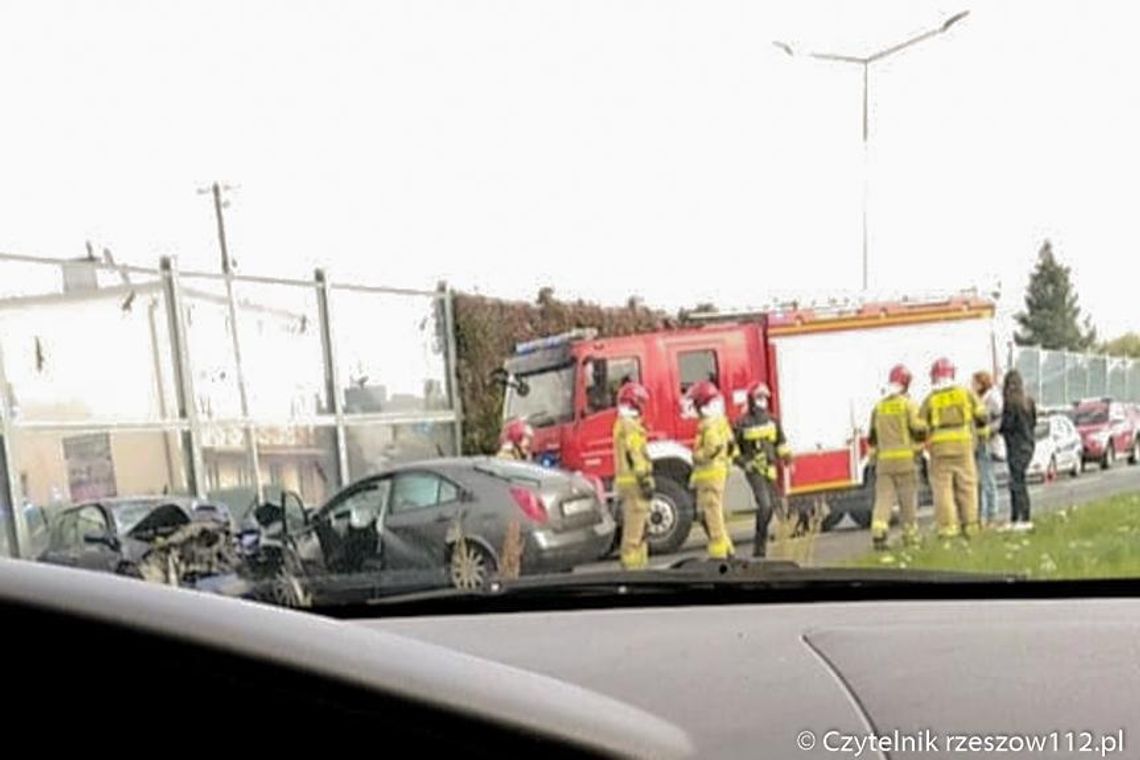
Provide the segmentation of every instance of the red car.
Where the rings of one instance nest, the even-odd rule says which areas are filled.
[[[1130,463],[1134,464],[1140,461],[1140,420],[1134,407],[1108,398],[1083,400],[1074,405],[1073,420],[1082,439],[1084,462],[1098,462],[1103,469],[1110,469],[1120,455],[1126,455]]]

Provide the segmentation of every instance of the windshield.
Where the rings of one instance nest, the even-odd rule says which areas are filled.
[[[518,376],[528,387],[528,393],[524,395],[514,389],[508,389],[505,411],[507,418],[521,418],[527,420],[534,427],[548,426],[569,420],[573,418],[574,364],[535,372]]]
[[[120,534],[127,534],[160,505],[161,503],[153,501],[139,501],[135,502],[119,502],[113,505],[111,512],[117,525]]]
[[[0,555],[79,572],[97,572],[308,610],[371,604],[382,597],[670,569],[688,559],[793,563],[812,570],[1006,572],[1024,581],[1140,576],[1140,316],[1131,260],[1140,155],[1135,8],[1125,3],[966,4],[821,0],[753,2],[276,0],[236,13],[228,3],[104,3],[60,14],[47,2],[0,14],[3,125],[0,152]],[[119,541],[160,505],[201,508]],[[161,573],[137,554],[160,551]]]
[[[1109,420],[1108,408],[1104,406],[1093,406],[1091,407],[1082,407],[1077,410],[1074,415],[1074,423],[1079,426],[1097,425],[1106,424]]]

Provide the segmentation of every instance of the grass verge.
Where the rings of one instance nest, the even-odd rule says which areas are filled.
[[[1140,493],[1125,493],[1107,499],[1054,511],[1034,519],[1035,529],[1029,533],[999,532],[991,529],[970,540],[958,539],[943,542],[927,535],[920,546],[909,548],[899,547],[895,538],[889,551],[864,554],[846,564],[857,567],[897,567],[1019,574],[1036,579],[1067,579],[1140,577]]]

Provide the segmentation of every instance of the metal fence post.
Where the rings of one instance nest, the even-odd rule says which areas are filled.
[[[28,532],[22,508],[23,498],[12,455],[11,433],[13,429],[9,399],[9,388],[4,367],[2,346],[0,346],[0,482],[0,486],[4,487],[4,495],[10,503],[10,518],[7,522],[7,526],[10,554],[14,557],[21,557],[30,545]]]
[[[324,269],[316,269],[314,275],[317,286],[317,299],[319,326],[322,345],[322,355],[327,396],[332,406],[336,423],[335,434],[339,487],[345,487],[350,481],[347,453],[347,445],[343,403],[332,321],[330,301],[330,286]]]
[[[1065,350],[1062,354],[1062,371],[1063,375],[1062,398],[1062,405],[1068,405],[1070,401],[1069,396],[1069,352]]]
[[[1038,348],[1035,353],[1037,364],[1037,392],[1035,398],[1039,401],[1043,399],[1043,391],[1044,383],[1043,372],[1044,364],[1043,349]]]
[[[457,352],[454,315],[454,293],[445,283],[441,283],[439,288],[443,292],[446,339],[446,358],[448,370],[447,379],[449,387],[448,394],[455,417],[454,425],[456,453],[463,454],[462,435],[462,401],[458,381]]]
[[[189,422],[189,430],[183,433],[183,447],[189,469],[189,483],[195,496],[204,497],[207,492],[202,452],[200,422],[189,355],[177,265],[173,257],[162,257],[160,267],[169,327],[179,417]]]
[[[256,428],[250,417],[248,398],[240,345],[237,308],[233,288],[233,272],[227,267],[224,273],[224,278],[236,377],[238,385],[240,406],[242,417],[245,421],[244,430],[246,438],[247,458],[256,493],[257,503],[264,503],[260,470]]]

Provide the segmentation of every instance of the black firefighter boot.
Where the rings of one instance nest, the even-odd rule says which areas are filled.
[[[766,531],[763,535],[759,533],[755,535],[752,551],[752,557],[758,559],[766,558],[767,538]]]

